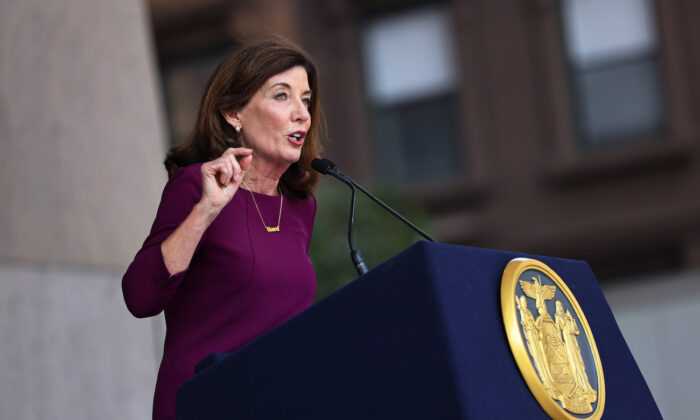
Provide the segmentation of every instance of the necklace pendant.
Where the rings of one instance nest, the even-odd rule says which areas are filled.
[[[269,233],[280,232],[280,227],[281,219],[284,196],[281,191],[278,185],[278,189],[280,197],[280,205],[278,217],[278,223],[276,227],[268,227],[265,223],[252,190],[246,185],[248,184],[243,183],[249,191],[254,204],[261,221],[267,232]]]

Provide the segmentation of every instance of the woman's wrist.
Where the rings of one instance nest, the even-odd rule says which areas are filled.
[[[200,202],[195,204],[192,210],[188,216],[183,222],[161,245],[161,250],[166,267],[171,275],[178,273],[186,269],[189,265],[197,245],[201,239],[204,233],[219,213],[219,211]]]
[[[194,207],[192,211],[193,215],[198,221],[202,222],[205,229],[211,224],[218,215],[222,208],[217,208],[206,204],[201,201],[194,205]]]

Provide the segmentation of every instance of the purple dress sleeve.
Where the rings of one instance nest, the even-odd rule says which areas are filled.
[[[137,254],[122,279],[122,289],[127,308],[135,316],[140,318],[157,315],[164,309],[173,296],[185,276],[187,269],[173,275],[169,273],[164,261],[161,250],[161,245],[184,220],[201,197],[201,177],[197,165],[177,170],[165,186],[157,214],[150,232],[141,249]]]

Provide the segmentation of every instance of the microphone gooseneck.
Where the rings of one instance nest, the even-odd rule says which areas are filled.
[[[354,212],[356,196],[355,186],[376,203],[389,212],[427,240],[434,243],[436,241],[426,233],[361,186],[348,176],[341,172],[333,162],[325,158],[314,158],[311,163],[312,168],[321,174],[333,176],[350,187],[352,191],[350,217],[348,239],[351,251],[351,256],[357,271],[361,275],[367,272],[367,268],[358,249],[355,250],[352,239],[352,232],[354,221]]]
[[[358,274],[362,275],[368,272],[367,267],[359,250],[354,247],[353,236],[354,219],[356,198],[356,189],[352,182],[349,180],[338,171],[336,166],[330,160],[315,158],[311,164],[312,168],[322,174],[329,174],[335,177],[347,185],[351,190],[351,199],[348,232],[348,241],[351,252],[351,258]]]
[[[352,193],[351,195],[350,216],[348,230],[348,241],[351,252],[351,258],[358,273],[360,275],[367,273],[368,269],[359,250],[356,247],[355,249],[352,237],[355,217],[354,216],[355,210],[356,194],[356,190],[352,183],[346,183],[351,189]]]
[[[343,182],[352,184],[369,198],[400,220],[428,241],[435,242],[435,240],[425,232],[397,212],[378,198],[369,192],[351,178],[340,171],[334,163],[328,159],[324,158],[315,158],[311,164],[312,168],[323,174],[329,174],[337,178]]]

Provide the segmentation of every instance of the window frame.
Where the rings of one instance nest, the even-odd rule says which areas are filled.
[[[543,116],[540,122],[545,139],[540,165],[543,181],[555,185],[567,185],[591,182],[610,176],[636,173],[653,169],[680,165],[688,159],[690,144],[695,127],[691,115],[690,99],[685,87],[689,84],[683,51],[682,38],[677,25],[673,25],[677,11],[673,0],[653,0],[656,10],[658,37],[658,53],[661,83],[665,88],[666,121],[667,127],[665,135],[638,138],[639,142],[625,147],[597,147],[590,151],[581,150],[577,129],[575,102],[569,83],[570,72],[566,55],[564,32],[559,0],[532,0],[534,16],[531,34],[533,38],[532,42],[542,60],[537,60],[537,85],[543,92],[542,102],[538,103],[538,114]]]
[[[447,176],[439,176],[415,184],[407,185],[403,188],[430,209],[448,210],[455,205],[454,196],[461,196],[465,202],[477,203],[484,199],[490,171],[484,156],[487,151],[488,138],[485,134],[487,117],[481,104],[488,96],[487,88],[480,82],[479,76],[484,73],[483,45],[482,32],[473,30],[473,26],[478,20],[478,4],[472,1],[453,1],[447,0],[442,2],[451,20],[450,31],[453,37],[455,66],[459,75],[455,81],[454,94],[456,106],[455,112],[461,117],[455,122],[457,136],[454,140],[457,146],[458,160],[460,164],[455,172]],[[355,41],[357,46],[361,45],[363,22],[391,14],[433,6],[432,2],[418,1],[406,3],[389,0],[376,0],[365,4],[359,4],[354,20]],[[363,121],[369,124],[371,116],[367,115],[375,105],[367,95],[367,83],[363,69],[359,69],[360,85],[362,87]],[[367,139],[371,138],[370,126],[367,125]],[[370,177],[377,179],[376,174]]]

